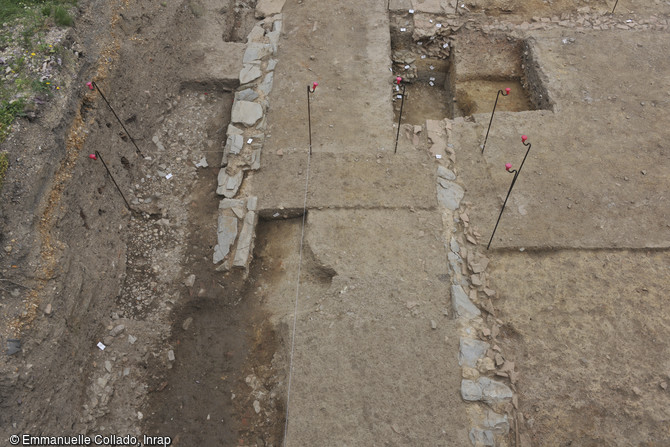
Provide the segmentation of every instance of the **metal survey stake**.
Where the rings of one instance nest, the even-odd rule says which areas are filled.
[[[396,137],[395,144],[394,154],[397,153],[397,148],[399,136],[401,122],[404,103],[405,96],[405,92],[406,84],[404,83],[402,78],[398,76],[397,78],[396,76],[396,85],[400,85],[402,81],[402,97],[400,110],[399,117],[397,133]]]
[[[498,100],[500,95],[507,96],[509,95],[511,90],[510,88],[506,88],[504,92],[502,90],[498,90],[495,101],[487,131],[484,143],[482,146],[482,152],[483,154],[485,148],[489,133],[496,108]]]
[[[110,109],[123,129],[130,139],[132,143],[135,147],[137,153],[144,159],[144,156],[137,145],[135,141],[128,131],[104,95],[99,88],[95,81],[92,81],[86,84],[91,90],[94,86],[96,89]]]
[[[521,140],[522,140],[522,144],[528,148],[521,164],[518,170],[511,170],[512,166],[509,162],[505,166],[506,170],[514,175],[513,179],[502,207],[495,226],[492,234],[487,246],[488,251],[497,228],[506,205],[508,199],[513,188],[515,184],[531,148],[531,143],[526,143],[527,137],[526,135],[522,135]]]
[[[313,82],[312,86],[307,85],[307,91],[308,113],[308,118],[309,140],[309,155],[313,154],[312,153],[312,145],[311,122],[311,109],[310,100],[311,94],[313,94],[318,86],[318,82]]]
[[[104,160],[101,155],[98,151],[94,151],[97,158],[99,158],[103,165],[113,182],[124,201],[128,209],[131,210],[131,208],[120,188],[109,169],[104,161]],[[93,158],[89,156],[89,158]]]
[[[616,0],[615,4],[612,10],[611,14],[614,14],[614,12],[618,3],[618,0]]]

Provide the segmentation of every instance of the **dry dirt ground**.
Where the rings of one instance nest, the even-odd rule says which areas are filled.
[[[79,15],[67,41],[79,56],[62,91],[31,121],[20,119],[3,147],[11,164],[0,198],[0,337],[0,440],[15,434],[169,435],[173,445],[414,446],[670,446],[668,319],[667,296],[670,285],[667,113],[670,106],[669,1],[621,2],[591,1],[452,1],[408,0],[286,1],[260,170],[247,173],[238,197],[258,196],[259,215],[253,260],[247,270],[217,271],[211,260],[217,232],[217,178],[246,38],[256,22],[254,0],[114,1],[80,0]],[[489,406],[461,399],[461,381],[482,375],[500,380],[515,396],[490,406],[507,419],[486,434],[471,431]],[[451,168],[465,194],[459,209],[447,210],[436,201],[436,167]],[[503,164],[518,166],[525,152],[519,136],[526,134],[533,145],[488,252],[486,246],[511,179]],[[459,367],[459,338],[466,336],[491,343],[477,370]],[[451,284],[461,284],[483,315],[464,325],[452,307]],[[409,80],[397,154],[394,150],[401,101],[393,84],[396,74]],[[313,147],[309,157],[305,85],[320,82],[311,100]],[[509,85],[513,96],[500,98],[485,151],[481,150],[496,92]],[[139,153],[97,92],[85,87],[94,79],[138,145]],[[217,47],[232,42],[235,50],[222,56]],[[104,169],[105,160],[129,207]],[[11,340],[20,340],[21,350],[10,355]],[[444,133],[442,147],[434,135],[435,125]],[[454,257],[466,262],[454,272]]]

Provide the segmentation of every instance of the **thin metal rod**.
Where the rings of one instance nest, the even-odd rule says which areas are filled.
[[[308,84],[307,89],[307,93],[308,113],[308,117],[309,139],[309,154],[312,155],[312,143],[311,122],[311,110],[310,97],[313,92],[313,91]]]
[[[487,245],[487,251],[490,247],[491,243],[496,231],[507,203],[508,199],[515,184],[531,148],[531,143],[522,142],[523,145],[528,147],[527,151],[521,164],[518,170],[511,170],[507,172],[514,173],[514,177],[511,184],[505,199],[498,217],[497,221],[490,239]]]
[[[618,3],[618,0],[616,0],[615,4],[612,10],[612,14],[614,14],[614,12]]]
[[[98,151],[95,151],[95,155],[102,161],[104,167],[111,178],[119,193],[123,199],[128,209],[131,210],[131,208],[128,202],[125,197],[111,172],[105,162],[101,155]]]
[[[401,105],[399,116],[397,133],[396,137],[395,144],[394,154],[397,153],[397,148],[398,142],[401,123],[403,109],[405,96],[405,91],[406,85],[407,84],[403,83],[403,87]]]
[[[135,147],[137,153],[144,158],[144,156],[137,145],[133,138],[127,130],[122,122],[102,92],[99,88],[95,81],[90,82],[96,89],[110,109],[123,129],[130,139],[132,143]]]
[[[493,118],[496,108],[499,97],[501,93],[504,96],[506,96],[510,93],[506,93],[501,90],[498,90],[496,97],[496,98],[493,109],[491,115],[490,120],[487,131],[484,143],[482,147],[482,152],[483,154],[486,145],[490,130]]]

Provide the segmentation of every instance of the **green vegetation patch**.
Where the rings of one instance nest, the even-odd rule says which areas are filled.
[[[61,90],[58,80],[58,74],[69,53],[61,46],[68,27],[73,25],[72,12],[77,0],[0,0],[0,80],[0,143],[6,139],[15,118],[23,113],[23,107],[46,103],[47,99]]]

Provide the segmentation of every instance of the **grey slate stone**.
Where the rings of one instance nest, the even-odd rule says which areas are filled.
[[[458,243],[455,238],[452,237],[450,241],[450,248],[452,252],[458,254],[460,250],[460,247]]]
[[[267,71],[272,71],[275,69],[278,62],[276,59],[270,59],[268,62],[267,67]]]
[[[231,209],[235,207],[244,207],[244,200],[242,199],[221,199],[219,205],[219,209]]]
[[[439,166],[437,170],[437,173],[438,177],[447,180],[454,180],[456,179],[456,175],[452,171],[448,169],[443,166]]]
[[[261,151],[260,147],[259,149],[255,149],[252,153],[251,164],[251,170],[256,170],[260,169]]]
[[[479,421],[478,420],[478,425],[485,429],[490,430],[495,434],[504,435],[508,434],[510,429],[509,421],[507,415],[499,414],[492,410],[488,409],[485,413],[484,417]]]
[[[252,196],[247,199],[247,209],[250,211],[254,211],[257,209],[258,197],[256,196]]]
[[[512,399],[513,394],[510,388],[506,385],[504,383],[493,380],[486,377],[482,377],[478,379],[478,383],[482,391],[482,400],[488,404],[499,403]]]
[[[281,13],[283,7],[286,0],[259,0],[256,5],[256,9],[255,14],[256,18],[263,18],[271,16],[275,14]]]
[[[224,149],[227,154],[235,154],[235,155],[239,154],[243,147],[244,143],[244,137],[241,135],[230,134],[232,135],[228,135],[227,141]]]
[[[460,205],[460,201],[464,198],[464,191],[461,186],[453,182],[441,179],[438,179],[439,183],[437,187],[437,198],[439,203],[448,209],[453,211],[458,209]]]
[[[243,135],[243,130],[238,128],[235,126],[231,124],[229,124],[227,130],[227,135],[232,135],[230,134],[237,135]]]
[[[252,29],[247,38],[247,42],[249,43],[254,42],[262,42],[265,31],[263,27],[257,24]]]
[[[218,242],[214,249],[213,261],[215,265],[223,260],[228,255],[231,246],[234,242],[237,235],[237,230],[238,220],[234,217],[220,214],[218,217],[217,242]]]
[[[218,181],[217,194],[222,195],[227,198],[231,198],[236,195],[242,182],[243,178],[243,171],[240,171],[235,174],[231,176],[227,174],[225,169],[221,169],[218,176]]]
[[[267,35],[270,41],[270,48],[273,55],[276,55],[278,50],[279,39],[280,35],[280,31],[273,31],[267,34]]]
[[[263,109],[261,105],[253,102],[245,101],[236,101],[233,106],[231,116],[231,121],[234,123],[241,123],[247,126],[253,126],[263,115]]]
[[[253,42],[248,44],[243,58],[243,63],[246,64],[257,62],[261,62],[259,61],[271,53],[273,49],[271,45],[257,42]]]
[[[459,365],[465,365],[472,368],[476,368],[477,360],[483,357],[488,349],[490,348],[490,344],[483,341],[465,337],[460,337],[459,361]]]
[[[469,437],[471,442],[474,447],[494,447],[495,443],[494,434],[489,430],[483,430],[479,428],[472,428],[469,434]]]
[[[253,101],[259,97],[259,96],[255,91],[250,88],[246,89],[235,93],[235,100],[238,101]]]
[[[461,394],[463,399],[467,401],[480,401],[482,398],[482,390],[478,383],[467,379],[463,379],[461,383]]]
[[[253,81],[261,76],[262,74],[260,67],[256,64],[244,64],[244,65],[240,72],[239,79],[241,85],[246,84]]]
[[[268,72],[263,80],[263,81],[258,88],[263,94],[267,96],[271,92],[273,84],[273,72]]]
[[[451,296],[452,302],[452,306],[457,316],[471,319],[477,316],[481,315],[481,311],[472,303],[463,289],[461,285],[452,285],[452,291]]]
[[[246,215],[242,229],[237,243],[233,266],[238,267],[246,267],[251,251],[256,221],[256,216],[254,211],[249,211]]]

